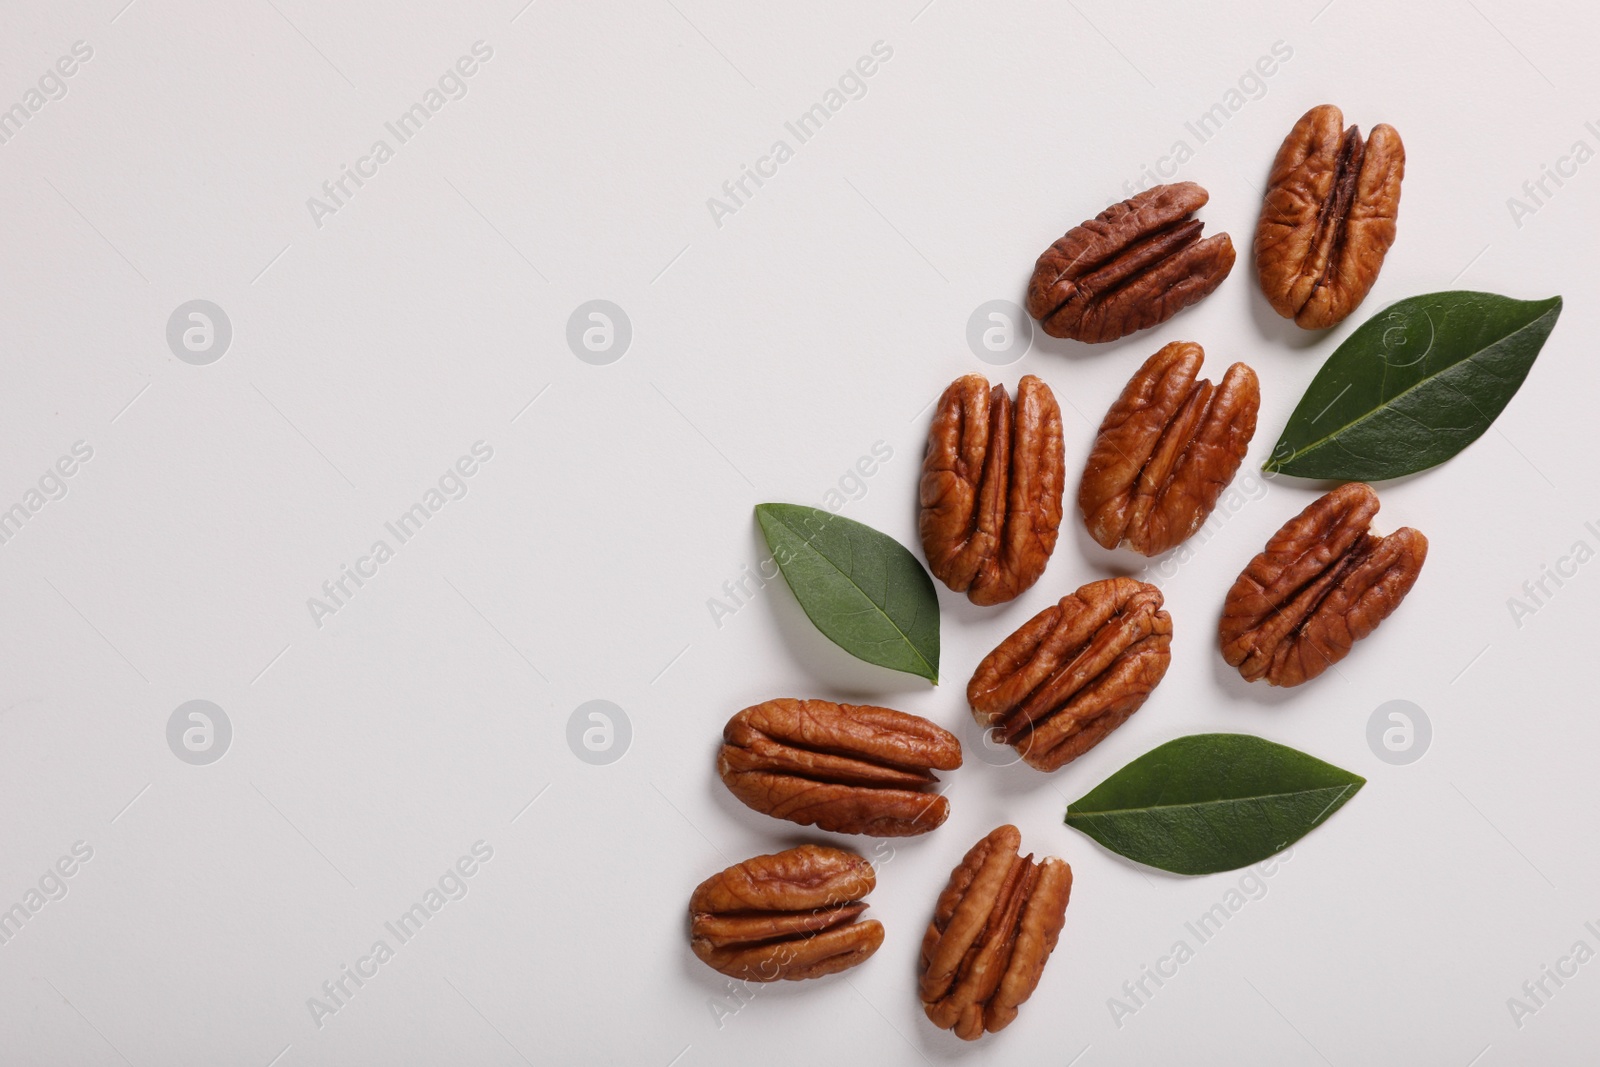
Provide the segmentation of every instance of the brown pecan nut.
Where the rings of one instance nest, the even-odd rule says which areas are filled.
[[[960,744],[954,735],[922,717],[882,707],[843,705],[824,700],[774,699],[742,710],[727,723],[717,766],[722,780],[737,798],[757,812],[830,831],[886,837],[911,836],[934,830],[949,816],[948,801],[931,789],[938,783],[933,770],[953,770],[962,764]]]
[[[858,921],[868,906],[862,899],[875,887],[875,874],[870,862],[857,854],[834,848],[808,844],[774,854],[754,857],[708,878],[697,887],[690,900],[691,946],[697,957],[717,971],[745,981],[766,982],[814,978],[846,970],[868,959],[882,943],[883,927],[875,920]]]
[[[1053,771],[1088,751],[1135,712],[1163,677],[1170,663],[1171,617],[1162,608],[1162,595],[1156,587],[1124,576],[1089,583],[1032,618],[984,658],[968,685],[967,698],[977,721],[998,740],[1013,745],[1027,764],[1043,771]]]
[[[1372,632],[1397,607],[1414,584],[1427,555],[1428,540],[1416,529],[1402,528],[1382,538],[1370,533],[1369,526],[1380,505],[1376,494],[1368,484],[1350,483],[1324,495],[1284,525],[1242,572],[1227,595],[1219,630],[1223,656],[1248,682],[1264,678],[1273,686],[1294,686],[1315,677],[1347,655],[1354,643]]]
[[[1275,311],[1306,329],[1323,329],[1337,324],[1359,305],[1372,287],[1396,235],[1396,219],[1406,156],[1396,129],[1380,123],[1363,143],[1358,126],[1344,128],[1340,108],[1324,104],[1308,111],[1285,138],[1274,161],[1254,241],[1256,264],[1262,290]]]
[[[1109,341],[1158,324],[1212,293],[1234,266],[1235,250],[1226,232],[1202,240],[1203,223],[1190,216],[1208,201],[1208,192],[1193,182],[1159,185],[1106,209],[1093,219],[1071,229],[1039,257],[1028,288],[1027,309],[1049,335],[1092,343]]]
[[[920,481],[920,534],[931,572],[955,592],[965,592],[973,604],[994,605],[1013,599],[1037,581],[1056,545],[1062,512],[1064,456],[1060,409],[1049,386],[1031,374],[1020,379],[1015,408],[1004,387],[975,374],[956,379],[941,395],[932,424]]]
[[[1106,549],[1122,543],[1148,557],[1165,552],[1191,536],[1208,518],[1219,496],[1237,472],[1254,432],[1260,400],[1257,376],[1245,363],[1233,363],[1217,387],[1208,380],[1195,381],[1205,356],[1200,345],[1190,342],[1172,342],[1153,355],[1136,372],[1102,421],[1081,482],[1078,503],[1091,537]]]
[[[938,902],[921,947],[919,993],[926,1015],[935,1025],[969,1041],[1002,1029],[1015,1019],[1019,1007],[1034,991],[1062,929],[1072,883],[1071,866],[1057,857],[1047,857],[1040,863],[1018,855],[1021,838],[1016,826],[1002,825],[972,847],[954,871]]]

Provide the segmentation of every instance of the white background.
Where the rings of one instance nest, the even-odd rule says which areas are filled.
[[[1600,163],[1589,162],[1517,225],[1506,201],[1600,125],[1594,9],[1574,2],[1117,4],[828,1],[768,8],[710,0],[323,5],[300,0],[7,3],[0,107],[16,101],[80,39],[94,54],[0,151],[1,508],[17,503],[77,440],[94,455],[0,552],[0,907],[19,901],[78,840],[94,855],[0,952],[0,1060],[8,1064],[473,1064],[990,1063],[1554,1064],[1593,1062],[1600,963],[1590,962],[1518,1026],[1506,1004],[1599,921],[1593,673],[1600,564],[1588,564],[1518,626],[1507,601],[1600,523],[1593,447]],[[930,401],[957,374],[1041,375],[1063,401],[1070,485],[1104,410],[1138,362],[1169,339],[1200,340],[1214,379],[1236,358],[1258,369],[1264,395],[1253,472],[1324,357],[1366,315],[1405,295],[1455,287],[1568,301],[1524,388],[1489,433],[1446,466],[1383,487],[1379,530],[1414,524],[1432,541],[1426,570],[1403,608],[1331,674],[1287,694],[1245,684],[1219,660],[1212,634],[1222,595],[1242,564],[1320,489],[1285,477],[1227,519],[1163,585],[1176,627],[1171,671],[1144,709],[1096,750],[1053,776],[970,758],[949,780],[953,817],[932,835],[892,844],[871,901],[888,934],[877,956],[843,977],[764,989],[745,1007],[687,949],[685,903],[696,882],[729,863],[821,835],[743,809],[712,773],[720,726],[738,708],[780,694],[876,702],[927,715],[971,740],[962,690],[982,653],[1057,596],[1145,561],[1092,546],[1072,509],[1044,579],[1012,605],[981,610],[943,589],[943,685],[861,665],[817,635],[779,582],[715,624],[707,602],[763,555],[751,508],[766,499],[816,504],[878,440],[894,453],[842,512],[915,546],[915,487]],[[1242,875],[1181,879],[1135,868],[1060,824],[1065,803],[1162,740],[1208,729],[1257,733],[1357,771],[1370,782],[1203,946],[1184,930]],[[1095,349],[1042,337],[1016,365],[987,368],[966,347],[967,316],[992,298],[1019,301],[1036,254],[1182,140],[1195,149],[1179,175],[1208,187],[1207,231],[1233,234],[1241,265],[1215,296],[1158,329]],[[1255,288],[1247,251],[1270,158],[1296,117],[1322,101],[1400,130],[1409,155],[1396,244],[1366,305],[1330,335],[1309,335],[1275,317]],[[1062,942],[1015,1025],[971,1047],[929,1026],[914,995],[915,953],[935,896],[966,847],[1002,820],[1020,825],[1027,849],[1068,858],[1077,876]],[[494,457],[320,629],[306,605],[479,440]],[[494,51],[454,99],[319,228],[306,201],[359,157],[478,40]],[[320,1028],[307,1004],[480,839],[494,857]],[[194,367],[167,349],[167,317],[194,297],[225,308],[235,335],[223,359]],[[634,338],[620,362],[590,366],[567,348],[567,316],[595,297],[624,307]],[[1435,738],[1419,763],[1387,766],[1367,746],[1368,716],[1393,698],[1424,708]],[[193,767],[167,747],[167,718],[189,699],[216,701],[234,728],[222,760]],[[592,698],[624,708],[633,736],[620,761],[594,767],[568,749],[567,718]],[[879,40],[894,54],[808,144],[784,130]],[[1204,145],[1185,130],[1281,40],[1293,53]],[[706,202],[782,137],[795,157],[718,227]],[[1196,955],[1119,1027],[1107,1002],[1182,937]]]

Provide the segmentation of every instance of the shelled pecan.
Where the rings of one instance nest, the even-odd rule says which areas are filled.
[[[1090,750],[1136,711],[1163,677],[1170,662],[1171,622],[1158,588],[1124,576],[1089,583],[1032,618],[985,657],[970,680],[966,696],[979,724],[991,729],[996,739],[1012,745],[1030,766],[1051,772]]]
[[[707,965],[728,976],[754,982],[809,979],[849,969],[869,958],[882,943],[883,927],[878,921],[859,918],[868,906],[863,900],[875,887],[875,872],[866,858],[840,849],[808,844],[774,854],[753,857],[715,874],[696,887],[690,902],[692,951]]]
[[[1019,381],[1015,408],[1003,385],[991,386],[980,374],[958,378],[941,395],[932,423],[919,486],[921,539],[932,573],[954,591],[965,593],[974,604],[991,605],[1010,601],[1031,586],[1042,573],[1056,544],[1062,512],[1064,457],[1060,409],[1048,385],[1030,374]]]
[[[938,782],[933,770],[954,770],[963,763],[958,738],[922,717],[883,707],[843,705],[824,700],[774,699],[742,710],[727,722],[718,762],[719,775],[732,793],[750,808],[775,817],[836,832],[889,837],[918,835],[935,829],[949,816],[948,800],[931,790]]]
[[[1019,857],[1020,831],[1010,824],[998,827],[969,850],[940,895],[921,946],[919,992],[927,1017],[937,1026],[967,1041],[1004,1028],[1016,1018],[1019,1006],[1033,994],[1062,929],[1072,884],[1071,867],[1056,856],[1035,864],[1033,856]]]
[[[1122,543],[1145,556],[1155,556],[1183,542],[1203,525],[1246,454],[1255,429],[1260,400],[1256,374],[1242,362],[1231,365],[1218,387],[1207,380],[1195,381],[1205,357],[1202,347],[1192,342],[1172,342],[1150,357],[1135,373],[1102,421],[1081,482],[1078,503],[1091,537],[1106,549]]]
[[[1310,680],[1346,656],[1355,642],[1369,635],[1397,607],[1415,583],[1427,556],[1428,540],[1417,530],[1403,527],[1383,538],[1370,533],[1369,525],[1379,508],[1378,496],[1368,484],[1349,483],[1316,500],[1274,534],[1263,551],[1250,562],[1227,594],[1219,629],[1223,657],[1249,682],[1264,678],[1273,686],[1294,686]]]
[[[1312,108],[1297,122],[1280,147],[1272,168],[1254,240],[1255,261],[1262,290],[1275,311],[1306,329],[1323,329],[1341,322],[1368,294],[1394,241],[1406,153],[1394,127],[1379,123],[1364,142],[1356,125],[1345,130],[1341,110],[1330,104]]]
[[[1226,232],[1201,239],[1203,223],[1191,217],[1210,198],[1206,190],[1193,182],[1159,185],[1110,207],[1091,220],[1072,228],[1039,257],[1027,291],[1026,308],[1049,335],[1093,343],[1110,341],[1160,323],[1207,296],[1218,287],[1234,266],[1235,250]]]

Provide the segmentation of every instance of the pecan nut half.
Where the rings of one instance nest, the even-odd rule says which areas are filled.
[[[1060,409],[1049,386],[1035,376],[1024,376],[1018,384],[1015,407],[1002,384],[991,387],[983,376],[974,374],[957,379],[941,395],[932,423],[919,486],[921,540],[933,575],[980,606],[1011,601],[1038,580],[1057,542],[1062,512],[1064,453]]]
[[[1233,363],[1217,387],[1208,380],[1195,381],[1205,356],[1200,344],[1173,341],[1140,366],[1102,421],[1080,485],[1078,504],[1092,539],[1109,550],[1121,543],[1146,556],[1155,556],[1183,542],[1203,525],[1244,458],[1255,429],[1260,400],[1257,376],[1245,363]]]
[[[1321,497],[1284,525],[1242,572],[1227,595],[1219,630],[1223,656],[1248,682],[1264,678],[1273,686],[1294,686],[1314,678],[1347,655],[1355,642],[1371,633],[1397,607],[1415,583],[1427,556],[1428,539],[1415,529],[1401,528],[1383,538],[1370,533],[1369,524],[1379,508],[1378,496],[1368,484],[1349,483]]]
[[[1210,198],[1206,190],[1192,181],[1157,186],[1108,208],[1093,219],[1072,228],[1039,257],[1027,291],[1026,308],[1048,334],[1089,343],[1106,342],[1158,324],[1209,295],[1225,279],[1235,263],[1235,250],[1226,232],[1201,239],[1203,223],[1190,216]]]
[[[1034,991],[1063,926],[1072,883],[1071,865],[1054,856],[1035,864],[1033,856],[1019,857],[1020,831],[1010,824],[998,827],[969,850],[940,895],[921,947],[919,993],[926,1015],[935,1025],[969,1041],[1004,1028],[1015,1019],[1019,1007]]]
[[[748,807],[765,814],[829,831],[885,837],[912,836],[933,830],[949,817],[948,800],[931,790],[938,782],[932,770],[953,770],[962,764],[960,745],[956,736],[924,718],[884,707],[843,705],[827,701],[779,698],[746,708],[732,717],[725,727],[718,763],[718,773],[729,790]]]
[[[1032,618],[984,658],[968,685],[967,698],[978,724],[990,728],[995,739],[1011,744],[1031,767],[1053,772],[1096,745],[1137,711],[1164,675],[1170,662],[1171,618],[1161,607],[1163,598],[1157,587],[1124,576],[1089,583]]]
[[[708,878],[697,887],[690,900],[691,947],[697,957],[717,971],[742,980],[756,982],[809,979],[843,971],[864,961],[877,950],[883,939],[883,926],[875,920],[858,921],[868,906],[862,899],[875,887],[875,873],[867,859],[845,850],[808,844],[774,854],[753,857]]]
[[[1331,104],[1314,107],[1299,120],[1283,142],[1274,161],[1254,241],[1256,264],[1262,290],[1273,308],[1305,329],[1323,329],[1341,322],[1368,294],[1394,241],[1405,158],[1402,142],[1394,127],[1380,123],[1364,142],[1356,125],[1344,130],[1341,110]]]

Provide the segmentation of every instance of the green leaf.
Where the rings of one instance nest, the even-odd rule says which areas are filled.
[[[897,541],[867,526],[820,509],[788,504],[767,503],[756,506],[756,515],[774,558],[805,613],[822,633],[851,654],[867,662],[922,676],[937,684],[939,653],[938,601],[932,580],[917,559]]]
[[[1180,874],[1204,874],[1241,868],[1281,851],[1327,819],[1365,784],[1365,779],[1295,750],[1254,736],[1238,734],[1198,734],[1170,741],[1134,760],[1068,807],[1065,821],[1114,852],[1144,864]]]
[[[1361,324],[1331,355],[1305,392],[1263,470],[1308,478],[1354,481],[1389,479],[1427,469],[1449,459],[1483,434],[1521,385],[1562,310],[1561,296],[1539,301],[1521,301],[1490,293],[1451,290],[1404,299]]]

